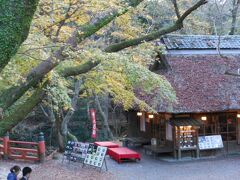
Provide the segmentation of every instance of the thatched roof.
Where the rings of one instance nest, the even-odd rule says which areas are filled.
[[[159,71],[158,73],[165,75],[172,85],[175,88],[178,100],[178,104],[174,104],[173,109],[171,112],[175,113],[188,112],[211,112],[216,111],[235,110],[240,109],[240,76],[233,76],[224,74],[228,71],[232,73],[238,73],[238,68],[240,68],[240,56],[235,56],[221,57],[218,55],[187,55],[174,55],[176,56],[167,55],[166,58],[167,62],[170,66],[171,69],[167,71]],[[165,105],[160,104],[158,108],[158,112],[169,112]]]

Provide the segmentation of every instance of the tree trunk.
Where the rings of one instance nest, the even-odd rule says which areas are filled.
[[[66,137],[69,135],[71,137],[73,137],[73,135],[69,134],[68,125],[69,122],[77,107],[77,104],[79,96],[80,91],[80,87],[82,83],[82,79],[78,80],[75,84],[75,88],[74,95],[72,99],[72,105],[71,103],[72,108],[68,111],[66,115],[63,119],[61,126],[61,130],[63,135]]]
[[[55,127],[56,129],[55,128],[56,131],[58,144],[59,148],[59,152],[64,152],[65,148],[65,137],[62,135],[61,130],[62,118],[59,112],[57,112],[55,113],[56,121]]]
[[[6,132],[11,130],[11,128],[12,128],[24,119],[33,109],[37,104],[41,102],[44,97],[45,93],[46,92],[42,89],[45,87],[48,82],[46,81],[42,86],[37,88],[34,92],[25,102],[18,104],[6,115],[5,116],[0,122],[0,136],[3,136]]]
[[[20,46],[25,40],[28,36],[29,30],[33,16],[38,4],[39,0],[10,0],[1,0],[0,3],[0,15],[1,19],[0,28],[0,72],[1,72],[3,68],[7,65],[10,60],[10,59],[17,51]]]
[[[94,97],[95,95],[95,100],[99,111],[103,119],[103,124],[106,129],[108,133],[108,135],[112,141],[114,138],[114,137],[109,126],[108,119],[108,109],[109,97],[108,95],[104,97],[105,99],[105,109],[104,111],[100,103],[98,96],[95,93]]]
[[[234,35],[236,30],[237,19],[237,15],[240,4],[240,0],[233,0],[233,5],[232,14],[232,18],[231,29],[229,33],[229,35]]]

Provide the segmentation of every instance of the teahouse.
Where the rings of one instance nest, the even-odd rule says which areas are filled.
[[[167,35],[155,44],[157,45],[164,44],[166,48],[167,53],[159,58],[156,62],[153,70],[157,73],[164,75],[173,86],[177,94],[178,102],[171,108],[162,103],[158,105],[158,114],[150,114],[147,112],[142,112],[132,111],[128,113],[129,128],[128,133],[129,137],[137,137],[146,139],[153,145],[144,145],[145,150],[156,154],[170,152],[174,152],[175,157],[181,157],[183,151],[195,151],[197,156],[207,154],[211,151],[217,149],[222,149],[216,153],[230,153],[240,151],[240,36],[224,36],[219,38],[218,36],[202,36],[194,35],[190,36],[180,35]]]

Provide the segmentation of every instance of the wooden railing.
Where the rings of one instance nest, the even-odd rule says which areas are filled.
[[[0,138],[0,156],[4,155],[3,154],[3,149],[4,151],[3,144],[3,138]]]
[[[45,151],[46,151],[44,138],[43,133],[40,133],[38,142],[33,142],[17,141],[11,140],[10,141],[8,133],[4,138],[0,138],[0,154],[6,159],[19,159],[33,161],[38,161],[43,162],[45,159]]]

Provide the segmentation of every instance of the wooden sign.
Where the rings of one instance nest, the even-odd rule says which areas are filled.
[[[215,149],[219,149],[224,147],[223,144],[222,138],[221,135],[212,135],[210,136],[199,136],[198,139],[199,148],[200,150]]]

